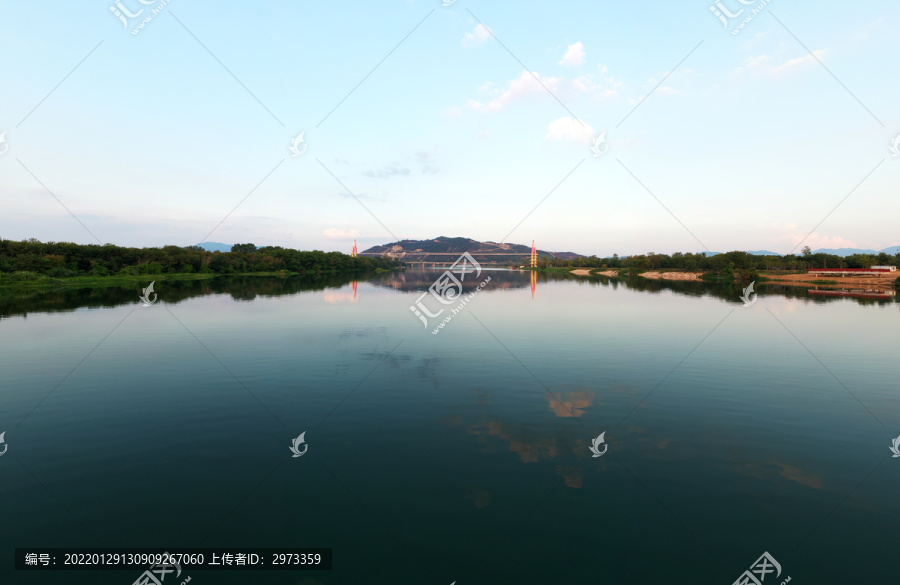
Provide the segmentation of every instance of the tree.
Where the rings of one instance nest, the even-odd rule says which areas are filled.
[[[231,252],[248,253],[252,253],[256,252],[257,248],[254,244],[250,243],[244,244],[236,244],[231,247]]]
[[[809,246],[804,246],[802,249],[802,255],[806,257],[810,256],[812,252]]]

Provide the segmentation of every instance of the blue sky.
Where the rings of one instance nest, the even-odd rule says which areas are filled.
[[[596,254],[751,249],[791,252],[806,235],[810,247],[884,247],[900,244],[900,160],[888,149],[900,130],[899,2],[805,2],[720,0],[730,13],[745,10],[726,27],[709,9],[712,2],[488,2],[458,0],[445,8],[439,0],[340,3],[271,1],[264,3],[119,0],[135,16],[122,23],[104,2],[0,2],[0,132],[6,132],[0,160],[0,237],[138,246],[187,245],[205,240],[349,252],[355,237],[361,249],[401,238],[425,239],[442,235],[537,245],[542,249]],[[596,158],[588,147],[603,130],[608,150]],[[293,158],[288,146],[301,131],[307,151]],[[756,7],[759,11],[737,35],[729,32]],[[129,34],[155,8],[157,13],[137,34]]]

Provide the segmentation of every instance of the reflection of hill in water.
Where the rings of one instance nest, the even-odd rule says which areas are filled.
[[[217,294],[227,294],[237,301],[251,301],[257,297],[274,297],[311,291],[343,288],[355,280],[402,292],[424,292],[443,274],[443,270],[402,270],[389,273],[364,273],[318,276],[297,276],[286,278],[263,276],[216,277],[208,280],[186,281],[158,281],[156,287],[160,300],[173,305],[191,298]],[[46,312],[67,312],[82,308],[105,308],[138,303],[142,286],[136,284],[128,286],[42,289],[0,288],[0,318]],[[539,273],[535,275],[539,297],[542,284],[560,281],[577,281],[581,286],[618,287],[654,294],[670,291],[677,294],[699,297],[716,297],[740,306],[741,286],[683,281],[661,281],[638,278],[621,279],[598,276],[578,276],[568,273]],[[464,292],[470,292],[489,276],[491,280],[481,294],[530,287],[532,273],[528,271],[483,270],[481,274],[467,273],[462,283]],[[896,296],[891,299],[855,298],[810,295],[806,288],[765,283],[756,287],[760,296],[778,295],[818,303],[850,301],[863,305],[882,305],[900,301]]]
[[[376,286],[388,288],[402,292],[426,291],[446,271],[441,269],[427,270],[405,270],[394,273],[385,273],[379,274],[367,281]],[[513,289],[525,287],[530,287],[530,271],[482,270],[480,276],[473,272],[467,272],[461,281],[463,292],[471,292],[488,277],[492,278],[484,289],[484,293],[491,290]],[[454,277],[460,280],[460,274],[454,271]]]

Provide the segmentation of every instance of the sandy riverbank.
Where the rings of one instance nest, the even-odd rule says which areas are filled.
[[[569,271],[573,274],[580,275],[584,275],[586,276],[591,274],[590,270],[586,269],[577,269]]]
[[[639,276],[650,279],[658,279],[682,281],[700,281],[703,273],[689,272],[659,272],[651,271],[642,273]]]
[[[791,286],[807,286],[811,284],[821,288],[846,288],[850,285],[855,285],[855,288],[870,288],[874,290],[894,290],[894,283],[900,275],[900,271],[881,275],[872,275],[839,277],[825,276],[813,274],[800,274],[774,275],[766,272],[762,275],[769,281]],[[827,281],[834,284],[817,284],[812,281]]]

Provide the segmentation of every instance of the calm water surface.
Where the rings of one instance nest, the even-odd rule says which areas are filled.
[[[529,273],[490,271],[465,277],[466,292],[489,275],[492,281],[435,335],[409,309],[442,272],[428,270],[350,278],[306,279],[241,278],[188,283],[157,282],[158,303],[142,308],[137,287],[35,292],[0,291],[0,424],[8,450],[0,461],[0,583],[132,584],[141,571],[31,573],[12,570],[15,547],[331,547],[335,566],[331,572],[184,572],[192,584],[359,584],[702,583],[730,585],[766,551],[782,566],[781,576],[767,575],[763,583],[895,583],[900,530],[900,458],[891,458],[891,441],[900,434],[900,304],[894,301],[818,298],[803,290],[763,287],[755,304],[743,307],[738,290],[695,283],[635,283],[614,279],[539,275],[533,291]],[[290,442],[304,431],[308,452],[292,458]],[[606,453],[592,458],[591,441],[603,432]]]

